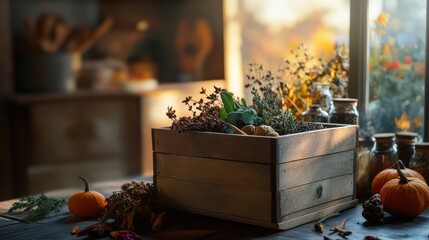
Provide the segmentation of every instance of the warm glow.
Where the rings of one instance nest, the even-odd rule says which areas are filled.
[[[314,14],[316,11],[323,15],[322,19],[324,23],[334,26],[342,31],[348,31],[348,24],[343,24],[349,22],[349,15],[348,11],[344,11],[344,9],[348,9],[348,2],[343,0],[320,0],[316,1],[312,0],[302,0],[298,1],[294,0],[272,0],[268,1],[264,0],[246,0],[245,5],[248,10],[254,13],[256,19],[266,24],[270,29],[270,31],[274,32],[278,31],[282,28],[292,27]]]
[[[223,0],[224,10],[224,23],[225,53],[225,78],[227,81],[227,88],[230,92],[234,92],[238,96],[245,97],[243,89],[244,87],[244,81],[242,61],[241,51],[242,43],[240,36],[241,32],[241,25],[237,16],[239,12],[237,0]]]
[[[411,123],[409,119],[408,120],[408,116],[404,111],[403,113],[400,118],[400,119],[395,118],[395,120],[394,120],[397,127],[398,128],[405,131],[411,128]]]

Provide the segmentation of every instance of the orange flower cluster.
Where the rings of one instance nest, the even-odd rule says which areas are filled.
[[[286,84],[283,89],[284,103],[285,107],[294,111],[296,116],[300,117],[301,113],[306,110],[307,107],[312,105],[313,99],[312,93],[314,83],[329,83],[331,93],[335,97],[347,97],[348,75],[349,68],[348,63],[348,49],[343,45],[336,48],[337,49],[334,57],[326,61],[320,58],[316,58],[310,55],[307,48],[302,44],[296,49],[292,50],[288,59],[283,60],[283,64],[281,68],[282,78]]]

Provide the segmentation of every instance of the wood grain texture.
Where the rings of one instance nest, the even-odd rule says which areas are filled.
[[[280,194],[280,211],[282,216],[308,208],[312,207],[329,202],[335,200],[353,195],[353,178],[354,178],[353,174],[348,174],[312,183],[281,191]]]
[[[202,132],[191,132],[179,133],[166,128],[152,130],[155,171],[154,175],[159,197],[169,207],[267,227],[286,229],[316,219],[327,211],[335,211],[354,206],[354,177],[357,141],[357,126],[329,125],[329,127],[321,130],[277,137],[265,137]],[[249,204],[243,205],[244,200]]]
[[[270,137],[248,136],[218,133],[198,132],[187,132],[179,133],[166,128],[152,128],[152,140],[153,151],[156,152],[188,156],[219,159],[232,160],[245,162],[268,163],[274,161],[272,149],[276,141],[274,137],[268,138]]]
[[[320,130],[274,137],[267,137],[204,132],[188,132],[180,133],[176,131],[172,131],[168,128],[152,128],[152,144],[154,152],[166,153],[180,155],[209,158],[232,160],[238,161],[262,163],[266,164],[281,163],[318,156],[355,149],[357,146],[357,126],[352,125],[333,127]]]
[[[238,217],[266,222],[271,222],[271,194],[268,192],[245,190],[239,188],[221,185],[207,183],[195,182],[158,176],[156,176],[156,182],[158,198],[161,204],[178,209],[197,209],[204,211],[213,212]]]
[[[322,205],[311,209],[311,211],[303,211],[298,213],[294,215],[291,215],[285,218],[278,224],[277,228],[279,229],[286,230],[300,225],[306,223],[313,221],[317,219],[320,219],[328,215],[333,213],[342,211],[356,206],[358,200],[353,200],[346,198]]]
[[[261,191],[270,192],[271,181],[270,170],[270,165],[265,164],[247,163],[223,160],[193,157],[173,155],[160,153],[154,153],[156,168],[156,175],[197,182],[209,183],[240,188],[249,189],[256,191]]]
[[[279,165],[279,181],[278,186],[279,190],[282,190],[326,179],[345,174],[353,173],[355,154],[355,150],[348,150],[348,151],[331,154],[295,161],[284,163]]]
[[[278,162],[281,163],[318,156],[321,156],[337,152],[348,151],[346,150],[356,149],[358,136],[357,131],[358,127],[354,125],[346,125],[348,126],[343,126],[328,128],[320,130],[300,133],[279,137],[276,148],[278,157]]]

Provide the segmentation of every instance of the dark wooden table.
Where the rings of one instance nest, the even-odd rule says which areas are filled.
[[[139,232],[146,239],[322,239],[326,236],[332,239],[345,239],[337,234],[329,234],[329,230],[319,233],[313,230],[314,221],[286,231],[280,231],[269,229],[188,213],[173,211],[169,211],[165,227],[157,232]],[[385,223],[376,225],[366,223],[361,214],[363,208],[360,204],[354,208],[341,212],[339,216],[330,219],[325,222],[326,229],[340,224],[343,219],[347,220],[346,229],[354,232],[347,239],[364,239],[368,235],[384,239],[429,239],[429,210],[412,220],[400,220],[389,216],[385,217]],[[96,221],[80,221],[71,216],[65,206],[59,214],[51,216],[41,222],[28,224],[6,219],[0,217],[0,239],[83,239],[69,234],[73,226],[77,226],[81,229]],[[92,188],[108,196],[114,191],[118,191],[123,183],[133,180],[151,182],[152,177],[138,177],[131,179],[94,184]],[[66,189],[68,190],[55,191],[46,193],[47,196],[66,197],[82,189]],[[15,200],[0,202],[0,212],[5,213]]]

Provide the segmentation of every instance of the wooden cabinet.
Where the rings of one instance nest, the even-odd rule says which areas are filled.
[[[207,1],[191,0],[170,1],[130,0],[120,2],[109,0],[60,0],[31,1],[27,0],[0,0],[0,181],[3,185],[0,189],[0,200],[56,188],[81,185],[77,175],[84,175],[91,181],[111,179],[138,173],[152,174],[152,154],[150,138],[150,127],[166,125],[165,110],[167,106],[178,105],[190,92],[197,93],[202,85],[199,81],[189,80],[224,79],[224,49],[223,42],[222,1],[214,0]],[[90,92],[52,93],[39,92],[32,95],[24,95],[16,89],[18,74],[17,54],[25,32],[23,22],[25,16],[35,21],[41,12],[53,12],[59,14],[75,28],[86,27],[95,28],[103,18],[112,17],[115,21],[110,31],[82,56],[82,65],[87,60],[98,60],[104,57],[118,59],[127,64],[129,69],[141,67],[153,66],[153,76],[162,85],[157,90],[139,97],[131,94]],[[194,18],[210,25],[213,38],[208,40],[212,50],[207,57],[202,72],[195,72],[193,79],[184,73],[176,55],[179,50],[193,56],[198,49],[198,43],[193,43],[195,39],[187,39],[180,49],[175,49],[177,39],[180,40],[178,28],[179,22],[190,24]],[[175,85],[164,94],[164,90],[171,84]],[[208,85],[212,86],[211,81],[201,81]],[[131,78],[142,74],[130,74]],[[216,86],[225,86],[223,82]],[[207,26],[202,29],[207,33]],[[198,85],[190,88],[189,84]],[[201,67],[201,63],[193,65]],[[187,83],[179,82],[186,79]]]
[[[55,94],[36,96],[17,96],[10,100],[12,152],[12,161],[15,175],[16,195],[31,194],[59,188],[75,186],[80,174],[92,181],[109,180],[141,173],[140,133],[140,96],[122,93],[91,93]]]

